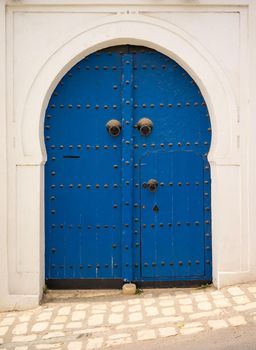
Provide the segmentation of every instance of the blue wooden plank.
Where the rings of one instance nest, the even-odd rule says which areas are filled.
[[[132,209],[133,205],[133,139],[132,135],[133,131],[133,58],[132,54],[124,54],[122,57],[123,74],[122,75],[122,274],[124,281],[133,281],[133,273],[132,262],[133,258],[132,245],[133,223],[133,213]]]

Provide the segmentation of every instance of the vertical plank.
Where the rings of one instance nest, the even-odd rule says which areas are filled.
[[[133,140],[132,136],[133,128],[133,96],[132,92],[133,80],[133,59],[132,54],[124,54],[122,58],[123,73],[122,74],[122,149],[122,272],[123,280],[127,282],[133,280],[132,261],[132,242],[133,222],[132,218],[133,214],[132,206],[133,208]]]

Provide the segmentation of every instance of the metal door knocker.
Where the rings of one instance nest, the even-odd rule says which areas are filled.
[[[147,136],[151,133],[153,126],[153,124],[151,120],[147,118],[141,118],[137,124],[137,127],[139,131],[142,136]]]
[[[108,121],[108,124],[107,122],[106,127],[109,133],[112,137],[116,137],[119,136],[119,135],[121,131],[121,123],[117,120],[111,119],[113,120]]]
[[[156,191],[158,187],[158,181],[154,179],[150,179],[147,184],[147,188],[148,188],[150,192],[156,192]]]

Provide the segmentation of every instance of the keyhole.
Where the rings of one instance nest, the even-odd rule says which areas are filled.
[[[159,208],[156,203],[153,208],[153,210],[156,214],[159,210]]]

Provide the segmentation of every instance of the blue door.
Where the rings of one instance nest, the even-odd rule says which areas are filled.
[[[50,99],[45,118],[45,140],[48,158],[45,168],[46,282],[51,287],[101,287],[121,284],[125,281],[134,281],[139,284],[211,281],[211,194],[210,167],[207,159],[211,138],[211,129],[208,111],[200,90],[190,76],[173,60],[151,49],[127,45],[105,49],[86,57],[73,67],[61,80]]]

